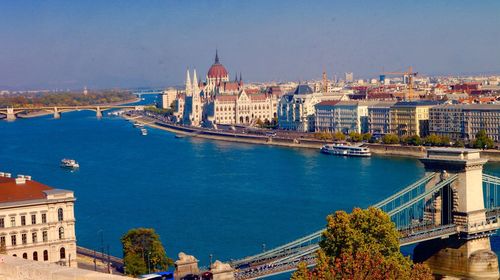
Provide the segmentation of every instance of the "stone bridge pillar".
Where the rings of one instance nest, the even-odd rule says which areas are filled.
[[[459,228],[460,233],[444,239],[436,239],[419,243],[414,250],[414,261],[428,263],[434,274],[469,279],[499,279],[498,258],[491,248],[489,236],[492,232],[484,232],[473,235],[466,231],[467,225],[486,224],[486,219],[483,194],[482,169],[487,160],[480,158],[479,150],[463,149],[441,148],[437,149],[429,149],[426,158],[420,159],[425,167],[426,172],[437,172],[442,174],[429,182],[434,184],[446,177],[458,174],[458,179],[448,188],[443,190],[443,197],[437,199],[439,206],[437,210],[445,215],[440,215],[440,219],[451,219],[447,223],[455,223]]]
[[[178,259],[175,263],[175,279],[179,279],[189,274],[199,274],[198,261],[194,256],[190,255],[186,255],[185,253],[181,252],[178,255]]]
[[[61,114],[56,106],[55,108],[54,106],[53,111],[53,115],[54,119],[59,119],[61,116]]]
[[[100,107],[98,106],[96,109],[96,116],[98,119],[102,118],[103,115]]]
[[[13,108],[7,108],[6,115],[6,120],[15,120],[16,118],[16,116]]]

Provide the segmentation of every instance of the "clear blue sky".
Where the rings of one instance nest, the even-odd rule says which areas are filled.
[[[358,77],[376,76],[382,71],[398,71],[412,64],[417,72],[432,74],[500,73],[500,1],[298,1],[169,1],[165,0],[133,1],[96,0],[92,1],[34,1],[0,0],[0,88],[80,88],[86,85],[91,88],[182,85],[187,67],[195,67],[203,77],[213,61],[214,51],[218,47],[221,60],[233,78],[235,71],[243,73],[243,79],[249,81],[288,80],[319,78],[324,68],[331,75],[352,71]]]

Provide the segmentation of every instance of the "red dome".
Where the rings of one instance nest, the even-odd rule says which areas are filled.
[[[214,63],[210,68],[208,72],[208,78],[221,78],[229,76],[227,71],[223,65],[219,63]]]

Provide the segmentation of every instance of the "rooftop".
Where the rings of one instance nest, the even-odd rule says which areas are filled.
[[[28,176],[19,175],[18,178],[13,178],[7,177],[8,174],[4,173],[0,173],[0,203],[4,203],[24,201],[42,199],[46,199],[48,195],[54,195],[59,193],[63,190],[58,190],[33,180]]]

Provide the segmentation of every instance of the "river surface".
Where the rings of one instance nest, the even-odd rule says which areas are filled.
[[[268,249],[288,242],[324,227],[326,215],[338,209],[349,210],[356,206],[366,207],[377,202],[421,177],[425,171],[417,159],[395,157],[347,158],[322,155],[317,150],[284,148],[188,138],[176,139],[172,133],[149,128],[149,136],[141,136],[139,131],[124,119],[106,116],[99,121],[91,111],[63,113],[61,120],[48,116],[11,122],[0,121],[0,171],[31,175],[36,180],[54,187],[73,190],[77,199],[75,208],[77,240],[79,245],[100,251],[102,234],[105,248],[109,244],[112,255],[122,256],[120,238],[128,229],[136,227],[152,227],[159,233],[169,256],[175,259],[180,251],[195,255],[203,266],[209,264],[209,255],[213,253],[213,259],[227,260],[261,252],[264,247]],[[73,172],[59,168],[59,161],[64,157],[75,158],[80,164],[80,170]],[[500,164],[487,164],[486,172],[500,176]],[[495,251],[500,252],[499,241],[494,237],[493,244]]]

